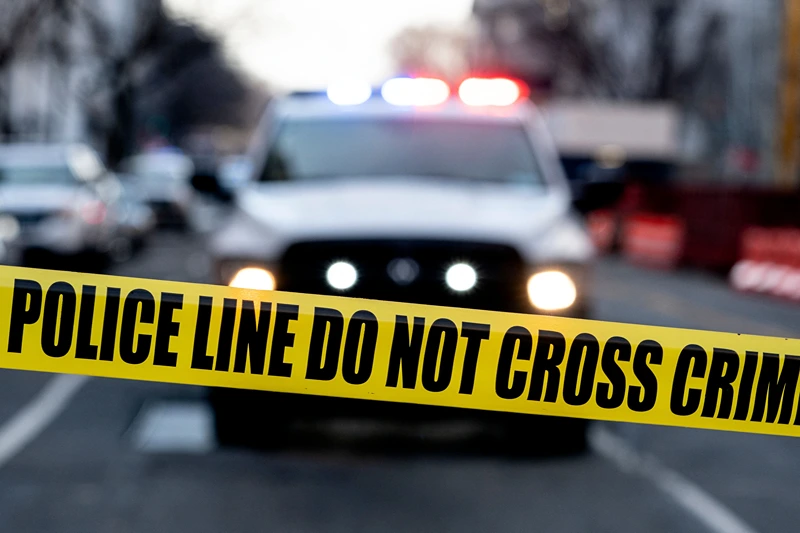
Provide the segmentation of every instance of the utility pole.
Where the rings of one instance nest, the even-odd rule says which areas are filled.
[[[784,0],[783,59],[780,75],[780,106],[778,115],[778,154],[776,168],[776,180],[779,187],[783,189],[795,189],[797,185],[800,142],[800,0]]]

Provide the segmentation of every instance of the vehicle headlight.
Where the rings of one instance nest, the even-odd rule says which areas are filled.
[[[465,263],[458,263],[450,267],[447,271],[445,277],[445,282],[453,291],[460,292],[465,292],[474,288],[477,283],[477,272],[473,267]]]
[[[276,281],[274,275],[269,271],[265,269],[256,267],[247,267],[239,270],[229,282],[229,287],[258,290],[274,290],[276,287]]]
[[[566,309],[573,305],[577,298],[577,290],[574,281],[565,273],[558,271],[546,271],[534,274],[529,280],[527,287],[528,295],[531,302],[536,308],[545,311],[556,311]]]
[[[358,279],[358,273],[355,267],[347,262],[341,261],[333,264],[329,267],[326,273],[326,279],[329,285],[335,289],[340,290],[346,290],[352,288],[356,283]]]

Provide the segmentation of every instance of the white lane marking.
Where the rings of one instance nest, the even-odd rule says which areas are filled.
[[[631,447],[621,438],[602,426],[595,426],[590,433],[590,443],[594,452],[613,463],[623,471],[641,476],[649,480],[702,523],[713,533],[758,533],[751,527],[724,505],[708,493],[678,473],[661,464],[652,456],[640,453]]]
[[[18,453],[44,430],[66,407],[71,399],[89,379],[85,376],[71,375],[58,375],[49,380],[37,396],[14,415],[10,420],[0,427],[0,468]]]
[[[206,404],[199,402],[168,402],[164,401],[146,405],[133,424],[132,440],[134,445],[139,451],[147,453],[188,453],[199,454],[211,452],[216,445],[213,427],[213,414]]]

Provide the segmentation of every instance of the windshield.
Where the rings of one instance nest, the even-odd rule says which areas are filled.
[[[357,120],[307,120],[289,121],[280,130],[261,176],[261,181],[294,180],[347,176],[428,176],[492,182],[543,185],[544,181],[525,131],[520,124],[474,123],[465,122],[397,119],[361,119]]]
[[[36,185],[45,184],[74,185],[77,181],[75,177],[67,166],[48,166],[0,167],[0,184]]]

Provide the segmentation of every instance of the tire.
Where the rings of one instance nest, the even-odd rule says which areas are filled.
[[[279,408],[279,395],[273,393],[221,388],[214,388],[209,391],[209,400],[214,416],[214,426],[217,442],[222,447],[243,447],[261,449],[279,449],[287,442],[287,434],[291,421]]]
[[[521,456],[570,456],[583,454],[588,449],[588,432],[589,424],[588,420],[553,417],[541,417],[517,415],[510,418],[505,424],[505,435],[508,440],[506,448],[511,454]]]

